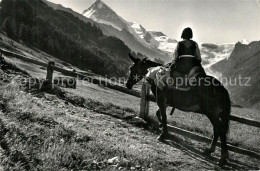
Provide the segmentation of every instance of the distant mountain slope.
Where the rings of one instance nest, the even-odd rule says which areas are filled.
[[[58,10],[70,13],[71,14],[86,22],[93,23],[91,24],[95,24],[99,25],[91,19],[85,17],[78,13],[74,11],[70,8],[63,7],[62,5],[53,3],[47,0],[42,0],[43,2],[47,4],[47,5],[51,7],[55,10]]]
[[[166,53],[157,47],[161,44],[155,40],[151,34],[147,31],[140,24],[133,22],[129,22],[125,20],[117,14],[108,6],[103,2],[101,0],[97,0],[93,5],[86,10],[84,10],[82,14],[86,17],[91,19],[103,25],[107,25],[107,27],[100,28],[104,31],[104,33],[118,38],[125,42],[126,45],[130,47],[133,51],[141,53],[152,59],[159,58],[167,63],[170,59],[169,53]]]
[[[169,55],[173,55],[173,53],[177,45],[178,41],[174,39],[172,39],[166,36],[164,33],[160,32],[153,31],[149,31],[149,32],[154,39],[158,42],[158,49],[159,49],[169,54]]]
[[[128,58],[128,54],[131,50],[120,40],[113,37],[105,36],[99,28],[90,22],[85,22],[69,12],[61,10],[55,10],[47,5],[42,0],[2,0],[0,14],[0,19],[1,29],[6,32],[9,37],[15,40],[21,40],[62,60],[70,63],[84,70],[91,70],[96,73],[104,75],[115,76],[122,76],[127,74],[131,62]]]
[[[136,38],[127,30],[126,29],[118,30],[109,25],[99,23],[99,27],[103,32],[106,35],[115,37],[121,40],[133,51],[137,53],[140,53],[153,60],[156,58],[160,58],[161,59],[165,62],[170,61],[170,57],[165,56],[164,52],[162,52],[158,53],[158,51],[154,49],[150,48],[148,48],[141,42],[136,40]]]
[[[211,68],[211,66],[220,61],[229,57],[232,52],[234,48],[234,44],[232,43],[221,44],[205,43],[199,43],[199,47],[201,52],[202,60],[202,64],[205,69],[207,73],[207,74],[212,75],[216,77],[218,77],[218,74],[214,71]]]
[[[212,70],[223,74],[224,78],[225,76],[233,82],[230,83],[235,84],[237,80],[237,85],[229,85],[228,88],[230,91],[231,96],[234,102],[243,106],[250,107],[255,107],[260,109],[260,76],[259,78],[260,72],[260,41],[255,41],[248,44],[241,44],[246,41],[236,43],[235,47],[230,57],[223,60],[217,63],[211,67]],[[239,77],[244,79],[240,79],[243,86],[239,85]],[[245,84],[248,79],[249,80],[247,87]]]

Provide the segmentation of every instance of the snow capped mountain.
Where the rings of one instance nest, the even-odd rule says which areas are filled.
[[[135,33],[142,39],[146,41],[145,42],[151,45],[153,45],[158,46],[158,42],[155,41],[155,40],[148,31],[146,31],[144,27],[143,27],[139,24],[135,22],[129,22],[130,25],[133,30],[134,28]]]
[[[147,36],[145,36],[147,32],[146,31],[140,24],[133,22],[134,23],[128,22],[132,25],[131,26],[139,36],[143,39],[146,37]]]
[[[119,30],[121,30],[124,28],[128,28],[127,22],[122,18],[115,13],[112,9],[103,2],[101,0],[97,0],[91,7],[86,10],[84,10],[82,14],[86,17],[91,19],[99,23],[110,25]]]
[[[151,36],[140,24],[126,21],[112,10],[112,9],[103,2],[101,0],[97,0],[93,5],[82,13],[85,17],[90,18],[96,22],[104,24],[109,25],[120,31],[124,29],[130,32],[139,42],[146,43],[147,47],[151,41],[152,37]]]
[[[154,37],[167,36],[165,34],[159,31],[150,31],[150,32]]]
[[[97,0],[93,5],[82,13],[85,17],[90,18],[96,22],[104,24],[109,25],[121,31],[124,29],[128,30],[131,33],[136,37],[138,41],[145,42],[149,44],[152,40],[151,41],[152,38],[150,34],[139,24],[138,23],[125,21],[123,18],[118,15],[108,6],[103,2],[101,0]]]
[[[159,58],[165,62],[168,62],[170,59],[169,54],[165,52],[158,48],[160,46],[160,42],[156,41],[152,35],[143,27],[139,24],[134,22],[129,22],[125,20],[117,14],[108,6],[103,2],[101,0],[97,0],[94,4],[82,13],[84,16],[93,20],[100,24],[103,24],[104,29],[105,34],[116,37],[124,41],[126,45],[128,45],[133,51],[142,53],[148,57],[153,59],[155,58]],[[111,26],[114,30],[105,26],[104,25]]]
[[[172,39],[168,37],[163,33],[161,32],[151,31],[149,32],[155,40],[159,43],[158,48],[159,49],[168,53],[172,55],[177,45],[178,41],[174,39]]]
[[[250,42],[246,39],[241,39],[243,40],[239,41],[242,45],[243,44],[248,45]]]
[[[225,44],[221,44],[203,43],[199,43],[199,47],[201,52],[201,55],[203,60],[203,64],[205,67],[209,67],[219,61],[229,57],[234,48],[235,43]]]
[[[202,62],[202,64],[205,69],[206,73],[213,76],[218,77],[218,73],[212,71],[211,66],[224,59],[228,59],[234,49],[235,43],[218,44],[208,43],[199,43],[199,47],[201,52]]]

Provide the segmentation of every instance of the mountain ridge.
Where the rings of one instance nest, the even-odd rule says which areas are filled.
[[[84,18],[81,18],[63,10],[55,10],[43,1],[39,0],[2,0],[1,2],[0,17],[1,29],[6,32],[9,37],[15,40],[21,40],[29,45],[33,46],[77,67],[84,70],[91,70],[98,74],[112,76],[123,76],[127,75],[128,69],[131,64],[131,60],[126,56],[132,51],[119,39],[104,35],[100,29],[92,22],[83,21]]]
[[[101,1],[96,1],[96,2],[92,4],[89,8],[83,11],[82,15],[95,21],[98,23],[103,24],[107,24],[105,25],[111,26],[110,31],[108,30],[107,30],[109,35],[110,33],[111,32],[117,32],[121,33],[120,35],[116,34],[110,35],[116,37],[120,39],[125,42],[125,44],[129,46],[133,51],[142,53],[143,54],[152,59],[156,58],[156,57],[161,59],[166,62],[170,62],[170,57],[168,54],[161,50],[156,47],[160,44],[150,35],[150,33],[143,28],[140,24],[133,22],[129,22],[124,19],[115,12],[108,6],[103,2]],[[128,35],[122,35],[126,32],[129,32],[133,37],[130,41],[127,39]],[[142,44],[140,48],[137,49],[133,44],[136,44],[134,43]],[[117,30],[113,30],[112,28],[116,29]],[[149,52],[151,51],[152,53]]]
[[[243,42],[237,42],[234,49],[231,54],[229,58],[224,59],[221,61],[215,64],[210,67],[215,71],[221,73],[224,77],[234,80],[239,78],[239,77],[243,79],[243,85],[248,79],[248,86],[242,85],[238,85],[233,86],[229,85],[226,85],[230,92],[232,100],[236,103],[246,107],[252,107],[260,109],[260,94],[255,92],[260,92],[260,81],[259,77],[260,73],[259,69],[260,67],[260,41],[253,41],[248,44],[243,44]]]

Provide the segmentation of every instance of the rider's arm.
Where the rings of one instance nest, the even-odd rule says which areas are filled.
[[[178,56],[179,43],[178,43],[175,49],[173,58],[173,62],[176,62],[177,58],[178,60],[179,54]]]
[[[196,44],[195,56],[198,61],[201,62],[202,58],[201,57],[200,51],[197,43]]]

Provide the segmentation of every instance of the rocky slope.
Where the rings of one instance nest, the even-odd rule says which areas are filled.
[[[202,64],[205,69],[207,73],[208,74],[217,77],[219,76],[219,73],[211,69],[211,66],[220,61],[229,57],[232,52],[234,48],[234,44],[232,43],[222,44],[204,43],[199,43],[199,47],[201,52],[202,60]]]
[[[243,44],[240,42],[236,43],[235,47],[229,58],[227,58],[217,63],[211,67],[212,70],[220,73],[229,80],[227,86],[229,88],[231,96],[234,102],[243,106],[252,107],[252,106],[260,109],[260,96],[258,92],[260,92],[260,69],[259,71],[260,65],[260,41],[254,41],[248,44]]]
[[[59,10],[61,7],[56,10],[49,6],[41,0],[5,0],[1,1],[0,20],[1,29],[7,33],[9,38],[19,41],[21,40],[27,44],[35,47],[77,67],[84,70],[91,70],[96,73],[104,75],[115,76],[125,76],[131,63],[128,57],[128,54],[131,50],[120,40],[114,37],[110,37],[103,34],[102,30],[91,22],[84,21],[79,17],[72,14],[70,10]]]
[[[171,59],[168,53],[166,53],[160,49],[158,47],[160,43],[154,39],[154,37],[139,24],[134,22],[129,22],[124,19],[114,12],[110,7],[100,0],[97,0],[92,6],[85,10],[82,14],[87,18],[89,18],[102,25],[106,25],[106,28],[103,29],[104,33],[118,38],[125,42],[125,44],[129,46],[133,51],[141,53],[152,59],[156,57],[159,58],[165,62],[167,62]]]

